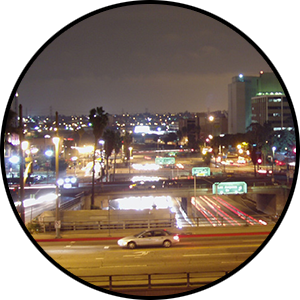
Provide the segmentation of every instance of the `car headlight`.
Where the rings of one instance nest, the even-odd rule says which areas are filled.
[[[64,184],[64,180],[62,179],[58,179],[57,183],[60,187],[61,186]]]
[[[173,235],[173,239],[176,241],[179,241],[179,237],[180,236],[176,235],[174,237]]]
[[[121,239],[119,240],[118,241],[118,245],[122,247],[125,246],[126,246],[127,243],[123,240]]]
[[[71,183],[74,184],[75,184],[77,180],[74,176],[72,179],[71,177]]]

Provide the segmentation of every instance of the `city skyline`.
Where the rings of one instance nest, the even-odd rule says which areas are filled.
[[[158,4],[152,5],[143,4],[116,8],[96,14],[78,23],[64,32],[45,47],[29,68],[18,88],[20,102],[27,113],[46,115],[52,110],[64,114],[87,114],[90,109],[97,106],[103,106],[104,110],[112,114],[154,112],[162,113],[170,112],[227,110],[227,89],[232,77],[242,73],[249,75],[258,75],[261,70],[270,71],[270,67],[253,46],[235,31],[218,21],[201,13],[184,8]]]

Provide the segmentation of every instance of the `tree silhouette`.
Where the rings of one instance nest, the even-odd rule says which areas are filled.
[[[92,186],[91,205],[91,209],[94,209],[94,195],[95,175],[95,160],[96,150],[98,146],[98,142],[102,135],[104,130],[108,123],[108,113],[105,113],[105,112],[102,107],[97,107],[96,109],[94,108],[90,110],[89,118],[93,128],[94,140],[94,150],[93,157],[92,178]]]
[[[115,131],[111,130],[112,129],[108,129],[104,131],[103,138],[105,142],[104,147],[105,151],[106,167],[106,171],[107,181],[109,181],[108,176],[108,171],[109,161],[108,163],[109,158],[111,155],[115,145]]]

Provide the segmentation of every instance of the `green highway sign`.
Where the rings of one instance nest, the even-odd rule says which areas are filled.
[[[210,174],[210,168],[208,167],[196,167],[192,168],[192,176],[210,176],[211,172]]]
[[[213,184],[212,188],[213,194],[223,195],[224,194],[243,194],[247,193],[247,184],[244,182],[217,182]]]
[[[162,165],[171,165],[175,164],[175,157],[156,157],[155,160],[155,164]]]

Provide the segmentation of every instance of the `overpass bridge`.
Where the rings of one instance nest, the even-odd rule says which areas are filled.
[[[95,206],[102,207],[100,208],[108,207],[108,201],[128,197],[136,197],[151,196],[155,197],[164,196],[169,196],[181,199],[182,207],[186,206],[187,214],[189,214],[191,207],[191,199],[196,196],[206,195],[209,196],[213,195],[212,187],[208,187],[194,188],[189,187],[185,188],[166,188],[142,190],[101,190],[99,189],[95,191]],[[247,194],[231,195],[226,195],[235,200],[239,197],[243,197],[255,203],[258,210],[269,215],[280,215],[282,212],[291,192],[289,187],[280,185],[268,185],[264,184],[259,186],[258,185],[248,186]],[[90,193],[86,191],[85,204],[85,209],[90,209]]]

